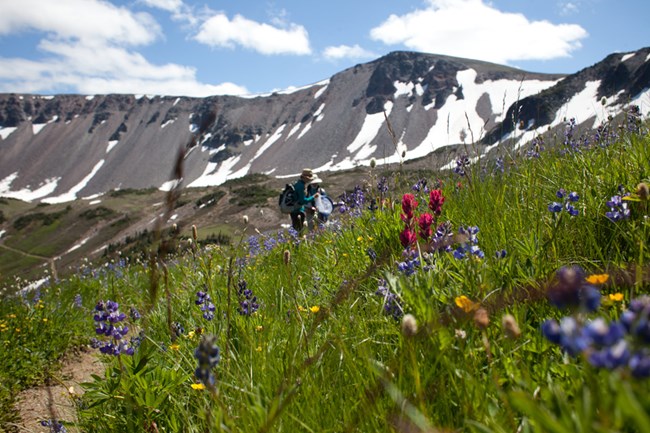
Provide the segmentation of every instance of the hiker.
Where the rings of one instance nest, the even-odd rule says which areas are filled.
[[[316,216],[318,225],[320,226],[326,223],[329,216],[330,215],[322,212],[323,200],[328,200],[324,189],[319,185],[323,182],[317,175],[307,183],[307,196],[315,196],[314,207],[309,207],[305,210],[308,228],[312,231],[315,227],[315,222]]]
[[[299,179],[294,183],[294,187],[296,195],[296,205],[294,209],[290,214],[293,228],[297,231],[300,232],[304,226],[306,217],[306,211],[305,206],[308,206],[309,209],[313,208],[315,199],[320,195],[317,191],[314,195],[307,195],[307,184],[315,178],[312,170],[307,168],[302,171]]]

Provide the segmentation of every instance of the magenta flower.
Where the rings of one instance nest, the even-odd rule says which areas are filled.
[[[427,240],[431,237],[432,233],[432,225],[434,221],[434,216],[428,213],[424,213],[419,216],[418,223],[420,230],[419,235],[423,240]]]
[[[408,222],[412,220],[414,215],[414,210],[418,207],[418,202],[415,198],[413,194],[408,193],[403,195],[402,202],[402,207],[403,213],[401,217],[403,221]]]
[[[400,239],[402,246],[406,248],[412,245],[417,241],[417,237],[415,232],[410,229],[409,227],[405,227],[405,228],[400,234]]]
[[[443,203],[444,205],[445,198],[442,194],[442,191],[438,189],[430,191],[429,200],[429,208],[433,211],[435,215],[440,215],[442,208]]]

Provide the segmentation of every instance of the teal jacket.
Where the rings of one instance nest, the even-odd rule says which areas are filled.
[[[294,183],[294,187],[296,194],[297,202],[297,206],[292,213],[305,212],[305,205],[310,204],[313,206],[315,197],[313,196],[306,196],[306,187],[305,182],[301,179],[300,179]]]

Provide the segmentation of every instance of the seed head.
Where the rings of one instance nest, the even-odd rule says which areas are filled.
[[[418,328],[417,322],[415,317],[411,314],[407,314],[403,316],[402,323],[401,327],[402,333],[405,337],[411,337],[417,334]]]
[[[283,256],[283,260],[285,265],[289,265],[289,264],[291,260],[291,254],[289,250],[285,250]]]
[[[650,188],[647,183],[643,182],[642,182],[637,185],[637,193],[640,199],[645,201],[649,199],[650,195]]]
[[[489,324],[489,316],[488,311],[483,308],[478,308],[480,309],[477,309],[474,315],[474,322],[477,327],[481,329],[486,329]]]
[[[198,233],[196,225],[192,225],[192,236],[194,241],[196,242],[198,239]]]
[[[521,334],[521,331],[515,318],[511,314],[507,314],[502,317],[502,324],[504,331],[509,338],[514,339],[518,338]]]

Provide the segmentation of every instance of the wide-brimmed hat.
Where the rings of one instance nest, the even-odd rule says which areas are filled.
[[[311,169],[305,168],[302,172],[300,176],[300,177],[303,181],[307,182],[311,181],[314,177],[313,171]]]
[[[322,183],[323,182],[322,179],[319,178],[318,175],[314,175],[316,176],[308,182],[307,185],[318,184]]]

